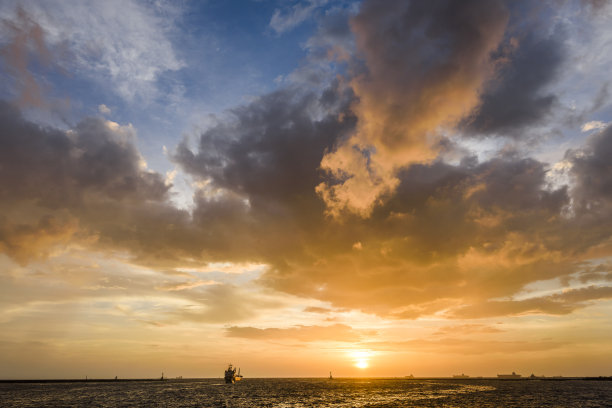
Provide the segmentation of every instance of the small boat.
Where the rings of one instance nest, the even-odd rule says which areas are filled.
[[[333,379],[331,371],[330,370],[329,376],[329,380],[333,380]]]

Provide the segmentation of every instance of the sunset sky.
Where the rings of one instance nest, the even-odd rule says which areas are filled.
[[[526,375],[612,375],[612,3],[605,0],[496,1],[314,0],[173,1],[159,0],[4,0],[0,10],[0,379],[112,377],[219,377],[230,361],[247,377],[356,376],[450,376],[454,374],[493,376],[514,371]]]

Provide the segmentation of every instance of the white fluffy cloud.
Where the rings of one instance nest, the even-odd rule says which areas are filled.
[[[126,100],[143,99],[154,97],[157,91],[156,83],[161,73],[180,69],[184,65],[176,55],[167,34],[179,12],[171,6],[163,3],[158,3],[156,7],[148,7],[135,0],[114,0],[87,2],[74,1],[49,0],[44,2],[14,1],[4,2],[0,9],[0,17],[8,21],[12,21],[20,7],[45,31],[45,39],[49,45],[64,53],[58,63],[70,72],[87,77],[101,83]],[[4,43],[8,41],[9,32],[0,32],[0,42]]]

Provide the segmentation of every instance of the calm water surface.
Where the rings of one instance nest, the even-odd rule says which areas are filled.
[[[35,383],[0,383],[0,406],[5,407],[268,407],[272,408],[305,407],[612,407],[612,381],[586,381],[578,380],[556,381],[446,380],[366,379],[336,379],[332,381],[321,379],[247,379],[234,385],[227,385],[216,379],[198,380],[177,380],[142,382]]]

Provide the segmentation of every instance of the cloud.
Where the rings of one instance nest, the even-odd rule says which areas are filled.
[[[519,353],[533,353],[547,351],[564,347],[568,345],[567,343],[558,341],[543,340],[535,341],[527,341],[517,340],[513,341],[479,340],[471,340],[463,338],[449,338],[440,340],[421,339],[393,342],[372,342],[364,343],[364,346],[372,350],[383,351],[391,351],[396,352],[400,350],[414,352],[426,352],[440,354],[476,355],[485,353],[489,354],[498,353],[510,354]]]
[[[139,1],[112,1],[85,3],[69,3],[62,1],[55,1],[18,3],[14,1],[6,2],[0,10],[2,17],[7,20],[15,20],[17,29],[35,39],[41,51],[43,43],[50,48],[70,52],[57,62],[67,71],[85,76],[110,89],[115,93],[128,101],[149,99],[155,97],[157,90],[157,80],[165,71],[175,71],[181,69],[184,64],[176,55],[168,34],[170,25],[179,12],[167,3],[160,3],[155,7],[147,7]],[[27,18],[14,19],[15,14],[27,13]],[[43,41],[42,32],[46,33]]]
[[[18,244],[25,239],[29,240],[31,256],[40,257],[45,251],[40,245],[44,244],[50,247],[76,237],[82,242],[102,242],[110,237],[103,232],[118,228],[129,229],[128,224],[122,224],[123,218],[122,213],[148,208],[153,211],[155,206],[166,206],[169,188],[161,176],[142,167],[142,158],[133,143],[135,136],[133,128],[94,118],[85,119],[68,131],[37,125],[24,119],[16,108],[2,102],[0,106],[0,160],[2,167],[0,178],[0,192],[2,213],[3,248],[24,263],[27,257],[26,245]],[[32,234],[39,235],[37,240]]]
[[[314,35],[309,38],[306,43],[306,47],[309,53],[308,58],[313,59],[323,59],[327,61],[334,59],[349,61],[355,50],[355,45],[354,36],[350,27],[350,19],[356,14],[352,7],[343,8],[338,7],[328,10],[319,20],[319,24]]]
[[[20,6],[15,11],[16,17],[11,19],[5,18],[1,19],[3,38],[5,43],[0,50],[0,54],[15,82],[18,105],[23,106],[44,106],[43,89],[29,69],[34,61],[46,66],[51,63],[51,52],[46,45],[44,29]]]
[[[204,187],[197,195],[193,218],[195,224],[207,229],[216,238],[211,245],[233,257],[238,251],[249,257],[284,257],[301,250],[301,237],[297,233],[306,225],[318,225],[324,221],[321,217],[323,206],[314,190],[320,179],[318,165],[326,150],[331,148],[335,141],[354,127],[354,118],[345,110],[352,96],[336,84],[319,94],[296,92],[292,89],[286,89],[263,96],[250,104],[230,111],[228,119],[205,131],[198,140],[198,148],[195,153],[183,142],[178,148],[173,158],[188,172],[203,181]],[[297,234],[286,234],[292,225]]]
[[[569,200],[566,189],[546,190],[544,165],[534,160],[511,157],[501,157],[474,166],[469,162],[454,166],[438,162],[428,165],[413,165],[399,174],[401,181],[394,196],[374,211],[369,219],[352,218],[349,222],[322,227],[307,244],[309,256],[300,263],[292,262],[290,267],[281,265],[271,268],[263,277],[266,283],[277,289],[330,302],[337,307],[354,308],[395,318],[412,318],[459,306],[463,302],[477,301],[516,292],[528,282],[573,273],[573,257],[560,249],[572,246],[573,239],[561,248],[556,234],[567,233],[560,213]],[[360,252],[352,249],[356,239],[363,244]]]
[[[559,75],[565,57],[563,32],[558,29],[548,34],[538,34],[533,29],[525,34],[518,34],[511,36],[499,61],[500,67],[493,78],[487,83],[480,102],[473,112],[462,122],[467,135],[498,135],[519,138],[529,136],[530,132],[522,132],[525,126],[537,124],[550,115],[553,107],[558,102],[556,96],[547,89]]]
[[[581,2],[592,8],[594,12],[597,12],[606,7],[609,4],[604,0],[581,0]]]
[[[305,308],[303,311],[307,313],[322,313],[324,314],[329,313],[333,310],[327,308],[317,307],[312,306]]]
[[[608,222],[610,207],[612,203],[612,165],[608,159],[612,151],[612,126],[608,125],[598,132],[593,134],[583,148],[571,150],[566,153],[566,160],[570,161],[572,165],[570,174],[573,178],[574,184],[573,192],[575,209],[587,213],[600,212]]]
[[[394,319],[412,319],[422,316],[439,315],[445,311],[447,317],[468,304],[485,313],[490,299],[512,296],[531,282],[572,276],[583,264],[591,248],[605,242],[606,224],[566,215],[578,191],[567,186],[552,187],[548,184],[546,163],[514,153],[502,153],[484,162],[468,157],[454,165],[440,160],[402,166],[395,174],[397,185],[393,193],[371,210],[369,217],[347,215],[344,219],[330,220],[315,189],[326,176],[317,170],[317,165],[332,148],[352,137],[356,123],[350,109],[355,106],[353,96],[340,82],[319,94],[302,92],[289,88],[258,98],[250,104],[230,111],[227,116],[201,134],[194,151],[184,142],[175,152],[174,159],[186,171],[200,180],[203,189],[197,193],[193,220],[195,225],[215,237],[216,241],[197,238],[206,255],[237,260],[248,259],[269,264],[258,282],[275,290],[331,303],[336,308],[356,309]],[[557,313],[560,308],[537,309],[542,313]]]
[[[583,288],[567,290],[561,293],[548,296],[521,300],[495,301],[489,301],[484,304],[463,307],[454,312],[454,317],[467,318],[477,318],[501,316],[528,314],[539,314],[562,315],[568,314],[577,309],[585,307],[592,301],[612,298],[612,287],[606,286],[591,286]]]
[[[180,291],[187,290],[199,287],[205,285],[214,285],[218,283],[212,280],[204,281],[199,280],[197,281],[175,282],[166,282],[163,284],[155,287],[156,290],[165,291]]]
[[[90,117],[66,129],[37,126],[9,104],[0,103],[0,211],[0,250],[23,265],[57,255],[75,245],[104,254],[120,254],[124,260],[160,271],[230,272],[256,265],[257,286],[327,303],[332,311],[355,309],[392,319],[413,319],[424,316],[451,317],[533,313],[564,314],[590,304],[589,300],[560,297],[511,300],[530,283],[557,279],[569,283],[595,259],[612,254],[608,156],[612,138],[608,127],[592,134],[585,146],[567,152],[571,185],[550,185],[548,164],[509,149],[480,160],[466,153],[448,163],[440,153],[444,128],[449,129],[480,104],[486,80],[499,72],[496,55],[504,38],[509,14],[499,2],[423,3],[393,2],[385,9],[366,2],[351,24],[362,59],[350,61],[345,76],[310,90],[294,83],[223,113],[198,135],[193,146],[185,139],[170,156],[177,166],[195,180],[196,190],[191,213],[171,205],[170,178],[149,169],[135,146],[137,134],[132,126]],[[195,286],[197,280],[161,278],[141,293],[171,296],[190,301],[150,321],[216,323],[254,318],[257,310],[279,307],[278,300],[250,299],[237,287],[225,284]],[[602,281],[589,292],[593,299],[605,299]],[[540,49],[539,39],[522,42],[528,48]],[[108,286],[132,288],[122,280]],[[88,282],[90,288],[106,286],[98,282]]]
[[[583,124],[581,128],[582,132],[588,132],[592,130],[599,130],[605,128],[608,124],[601,121],[590,121],[588,122]]]
[[[110,115],[111,111],[110,107],[109,109],[105,104],[102,104],[98,105],[98,110],[101,114],[106,115]]]
[[[360,341],[364,335],[370,336],[374,334],[373,332],[356,330],[344,324],[336,324],[327,326],[298,326],[286,328],[267,328],[263,329],[252,327],[245,327],[233,326],[226,329],[226,336],[258,340],[293,340],[305,342],[324,341],[353,342]]]
[[[447,326],[441,327],[433,334],[435,335],[468,335],[476,333],[483,334],[487,334],[500,333],[505,331],[496,327],[480,324],[466,324],[462,325]]]
[[[494,71],[490,56],[502,40],[509,15],[501,2],[491,1],[441,2],[428,3],[397,1],[389,2],[383,9],[375,2],[365,1],[352,23],[358,51],[363,57],[363,72],[352,79],[351,83],[358,99],[352,107],[358,119],[357,131],[326,154],[320,165],[331,179],[318,185],[317,191],[326,203],[329,214],[338,217],[344,210],[366,217],[397,188],[399,181],[396,176],[397,170],[412,163],[427,163],[438,155],[441,128],[454,124],[478,104],[479,89]]]
[[[3,102],[0,106],[0,125],[2,129],[0,140],[2,147],[1,155],[3,165],[1,194],[5,202],[28,198],[47,208],[77,206],[83,201],[97,196],[101,199],[128,200],[160,200],[165,199],[168,189],[160,175],[145,171],[140,166],[141,156],[132,143],[136,135],[130,126],[122,127],[115,123],[93,118],[83,120],[73,129],[67,132],[52,128],[45,128],[23,119],[18,110]]]
[[[64,215],[64,217],[47,215],[42,217],[35,223],[17,223],[10,220],[5,216],[0,216],[0,253],[6,253],[21,264],[24,265],[33,259],[44,259],[54,252],[60,252],[72,242],[77,241],[79,229],[78,222],[75,218]]]
[[[296,27],[311,17],[318,8],[324,6],[328,0],[308,0],[306,4],[298,2],[285,10],[276,9],[268,25],[278,34],[281,34]]]
[[[206,285],[202,292],[190,291],[186,293],[181,293],[182,297],[190,300],[192,304],[172,310],[163,316],[165,318],[157,317],[161,322],[167,324],[174,324],[187,321],[199,323],[224,323],[244,321],[255,317],[266,310],[277,309],[282,306],[282,302],[277,299],[255,294],[237,286],[225,284],[217,284],[213,285]]]

